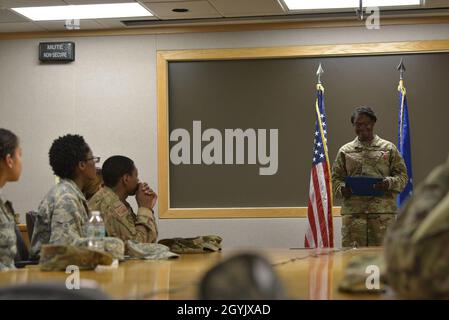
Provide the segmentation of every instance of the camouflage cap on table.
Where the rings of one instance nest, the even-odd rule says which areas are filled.
[[[170,251],[170,249],[166,246],[161,244],[151,243],[140,243],[136,241],[128,240],[126,243],[128,253],[131,258],[140,259],[156,260],[163,259],[178,258],[179,255]]]
[[[96,266],[101,265],[110,265],[113,261],[112,255],[108,253],[90,249],[68,245],[42,245],[39,264],[42,271],[65,271],[68,265],[75,265],[81,270],[95,269]]]
[[[198,253],[213,252],[218,251],[222,249],[221,245],[222,239],[220,236],[214,235],[208,235],[206,236],[201,236],[190,238],[181,238],[161,239],[158,243],[168,246],[172,252],[181,253]]]
[[[369,293],[378,294],[386,291],[386,269],[383,257],[383,253],[377,254],[365,254],[351,258],[345,269],[344,276],[339,285],[338,289],[343,292],[348,293]],[[378,273],[379,279],[375,279]]]
[[[124,260],[124,256],[125,248],[124,242],[121,239],[113,237],[106,237],[104,238],[103,239],[105,252],[110,253],[113,257],[114,259],[123,260]],[[71,244],[78,247],[88,247],[89,238],[78,238]]]

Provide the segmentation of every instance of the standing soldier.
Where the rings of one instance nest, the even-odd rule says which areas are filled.
[[[333,166],[332,179],[335,197],[344,198],[341,210],[342,220],[342,247],[359,246],[381,246],[388,226],[394,222],[397,209],[396,196],[406,186],[408,179],[405,163],[394,144],[375,135],[373,131],[377,118],[373,110],[368,107],[357,107],[350,118],[357,136],[353,141],[346,144],[340,148]],[[351,189],[345,185],[345,179],[350,176],[383,177],[382,181],[375,184],[373,188],[384,191],[382,196],[364,196],[354,195]]]

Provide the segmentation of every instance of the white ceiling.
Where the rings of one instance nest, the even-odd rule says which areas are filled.
[[[285,18],[301,20],[307,17],[304,12],[290,12],[286,9],[281,0],[140,0],[136,1],[132,0],[0,0],[0,32],[53,31],[65,31],[64,21],[33,22],[9,9],[15,7],[61,5],[76,4],[120,3],[127,2],[139,2],[153,13],[155,17],[147,17],[127,19],[125,20],[143,20],[147,21],[146,25],[141,23],[140,27],[155,25],[175,25],[181,23],[185,24],[211,21],[215,23],[241,23],[246,20],[251,21],[258,19],[278,21]],[[397,15],[449,15],[449,0],[426,0],[424,5],[420,11],[406,9],[393,12]],[[96,20],[81,20],[81,30],[136,28],[140,26],[126,26],[121,19],[98,19]],[[185,8],[190,10],[184,13],[172,12],[177,8]],[[314,19],[319,19],[323,13],[313,12]],[[356,14],[346,11],[346,15]],[[335,14],[335,10],[330,11]]]

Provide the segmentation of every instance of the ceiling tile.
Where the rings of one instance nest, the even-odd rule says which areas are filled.
[[[44,31],[46,30],[41,27],[37,25],[36,25],[32,22],[24,22],[20,23],[0,23],[0,33],[11,32],[27,32],[40,31]]]
[[[286,14],[277,0],[208,0],[224,17],[255,16],[278,15]]]
[[[294,12],[284,12],[280,4],[281,0],[0,0],[0,32],[19,32],[34,31],[57,30],[65,30],[62,22],[39,22],[40,24],[32,23],[26,18],[8,9],[12,7],[37,6],[48,6],[72,4],[90,4],[107,3],[138,2],[143,5],[155,15],[154,17],[140,17],[134,18],[83,20],[81,22],[81,29],[115,29],[130,28],[123,25],[120,20],[155,20],[162,19],[167,20],[164,25],[173,25],[179,22],[170,20],[182,20],[208,18],[220,18],[227,17],[231,18],[240,17],[284,15],[295,14]],[[447,10],[438,12],[434,9],[445,7],[449,7],[449,0],[425,0],[426,5],[422,8],[432,9],[437,12],[430,15],[447,14]],[[184,13],[171,12],[175,8],[185,8],[191,11]],[[425,12],[419,14],[425,16]],[[225,21],[227,19],[219,19]]]
[[[14,13],[15,12],[7,9],[0,9],[0,23],[17,22],[29,22],[29,20],[18,14]]]
[[[208,18],[213,18],[222,17],[209,2],[205,1],[173,1],[165,2],[151,3],[146,1],[144,4],[148,8],[158,17],[162,19],[185,19]],[[189,10],[188,12],[178,13],[171,10],[176,8],[185,8]]]

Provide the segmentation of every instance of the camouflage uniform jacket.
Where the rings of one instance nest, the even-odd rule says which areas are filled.
[[[42,244],[68,245],[78,238],[85,236],[85,232],[84,227],[89,219],[87,202],[83,194],[74,181],[67,179],[61,179],[59,183],[53,187],[41,202],[38,209],[31,244],[31,258],[38,258]]]
[[[401,295],[407,298],[417,299],[440,298],[449,299],[449,251],[447,247],[449,240],[449,164],[444,164],[435,168],[421,184],[416,189],[411,197],[402,208],[398,218],[394,225],[390,228],[385,240],[385,254],[387,265],[388,280],[390,285]]]
[[[15,232],[15,222],[12,214],[5,205],[0,195],[0,271],[5,270],[14,269],[14,258],[17,252],[16,243],[17,240]]]
[[[143,243],[155,242],[158,234],[157,227],[153,213],[150,209],[142,207],[138,208],[137,216],[133,211],[129,203],[121,201],[115,192],[111,188],[103,187],[89,200],[89,208],[93,211],[100,211],[103,218],[108,236],[120,238],[124,241],[131,240],[137,241]]]
[[[389,183],[389,187],[383,196],[372,197],[362,196],[353,196],[343,200],[341,214],[370,213],[396,213],[397,209],[396,200],[396,195],[403,190],[407,183],[408,179],[406,167],[404,162],[396,147],[392,143],[382,139],[376,135],[371,143],[363,143],[356,137],[353,141],[346,144],[340,148],[333,166],[332,175],[332,180],[335,197],[342,198],[341,188],[345,186],[345,178],[348,176],[359,176],[382,177]]]

